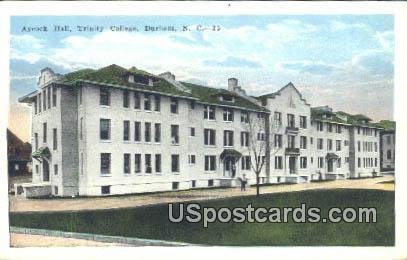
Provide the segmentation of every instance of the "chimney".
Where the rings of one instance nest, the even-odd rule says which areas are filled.
[[[235,78],[229,78],[228,81],[228,90],[231,91],[235,91],[235,87],[236,89],[238,85],[238,80]]]

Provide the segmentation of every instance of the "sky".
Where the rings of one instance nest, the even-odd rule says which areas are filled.
[[[10,83],[10,129],[14,125],[18,135],[25,140],[29,140],[29,133],[21,129],[22,122],[28,125],[29,111],[25,105],[18,104],[17,99],[35,89],[40,70],[47,66],[59,73],[65,73],[84,68],[98,68],[112,64],[116,64],[128,68],[133,66],[157,74],[168,71],[176,75],[176,79],[215,87],[226,88],[228,78],[235,77],[250,96],[275,92],[291,81],[312,106],[329,105],[335,110],[366,114],[374,120],[393,119],[394,47],[394,19],[392,15],[317,15],[282,15],[252,16],[60,16],[17,16],[11,18]],[[176,31],[145,31],[145,26],[164,27],[172,26]],[[112,31],[111,27],[127,26],[134,31]],[[62,26],[69,25],[69,31],[54,31],[54,25]],[[78,25],[100,29],[92,31],[79,31]],[[29,31],[30,28],[42,28],[46,25],[47,31]],[[210,28],[203,31],[198,28]]]

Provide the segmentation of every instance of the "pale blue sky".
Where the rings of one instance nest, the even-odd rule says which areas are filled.
[[[166,71],[171,71],[176,75],[177,79],[219,87],[226,87],[228,77],[237,77],[241,86],[251,95],[257,95],[274,92],[289,82],[293,82],[312,106],[329,104],[336,110],[343,110],[353,113],[364,113],[376,120],[392,118],[393,94],[393,75],[394,47],[393,16],[388,15],[320,16],[305,15],[274,16],[176,16],[100,17],[96,16],[46,17],[33,16],[27,17],[13,17],[11,21],[11,101],[35,89],[39,71],[46,66],[53,68],[56,72],[63,73],[86,67],[97,68],[115,63],[124,67],[134,66],[157,74]],[[220,25],[220,31],[190,32],[180,31],[184,25],[193,27],[197,25]],[[143,32],[144,25],[171,25],[179,30],[176,32]],[[103,32],[79,32],[75,29],[77,25],[97,25],[105,27]],[[113,32],[108,28],[113,25],[137,26],[140,32]],[[22,32],[23,26],[41,26],[47,25],[49,32]],[[56,25],[69,25],[73,32],[51,32]]]

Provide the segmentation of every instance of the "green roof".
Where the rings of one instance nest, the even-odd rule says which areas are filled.
[[[84,69],[69,73],[61,77],[56,83],[75,86],[84,82],[109,86],[125,87],[126,88],[151,92],[158,92],[160,93],[197,99],[201,102],[232,107],[241,107],[247,109],[261,111],[266,111],[268,110],[236,94],[225,89],[208,87],[185,82],[179,82],[185,87],[190,90],[190,93],[179,88],[170,83],[166,80],[160,77],[134,67],[127,69],[114,64],[97,70],[88,69]],[[153,78],[153,87],[141,84],[128,82],[125,77],[128,74],[130,74]],[[229,95],[234,97],[234,102],[223,101],[219,99],[219,95]]]
[[[185,82],[181,82],[184,86],[191,90],[191,95],[196,98],[200,100],[201,102],[219,105],[241,107],[253,110],[267,111],[268,110],[238,95],[225,89],[208,87],[190,83]],[[231,96],[234,98],[234,102],[223,101],[218,97],[225,95]]]
[[[395,130],[396,128],[396,123],[395,121],[387,120],[382,120],[376,123],[374,123],[376,126],[382,128],[386,130]]]
[[[114,86],[146,91],[159,92],[165,94],[181,96],[191,96],[187,93],[179,90],[174,86],[163,79],[158,77],[154,76],[154,86],[153,89],[149,86],[142,84],[128,82],[125,78],[125,74],[130,74],[144,76],[153,76],[153,75],[143,71],[139,70],[134,67],[129,70],[114,64],[109,66],[96,70],[87,69],[81,70],[64,75],[63,77],[56,82],[57,83],[68,85],[75,85],[82,82],[86,82],[90,83],[110,86]]]
[[[360,114],[353,115],[342,111],[335,112],[327,111],[320,107],[313,107],[315,108],[311,108],[311,114],[312,120],[319,120],[328,121],[336,123],[348,124],[353,125],[359,126],[376,127],[380,127],[373,123],[370,122],[372,119],[364,115]],[[329,115],[330,117],[329,118],[323,117],[325,115]],[[344,118],[342,117],[346,117],[346,121]]]

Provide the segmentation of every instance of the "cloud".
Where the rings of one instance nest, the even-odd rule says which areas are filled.
[[[385,76],[388,78],[393,78],[394,68],[393,59],[393,55],[389,52],[373,50],[369,50],[359,54],[354,57],[351,62],[353,66],[374,76]]]
[[[386,50],[393,50],[394,48],[394,31],[385,31],[383,32],[378,32],[377,31],[376,36],[381,46]]]
[[[327,75],[333,73],[333,72],[342,69],[338,66],[336,66],[331,64],[327,64],[322,62],[302,61],[295,61],[293,62],[285,62],[281,63],[278,65],[280,68],[290,70],[299,73],[306,73],[318,75]]]
[[[255,61],[252,61],[248,59],[239,57],[231,57],[229,56],[222,60],[204,60],[203,63],[206,66],[210,66],[229,67],[233,68],[235,67],[239,67],[250,68],[254,69],[255,68],[259,68],[263,65]]]
[[[362,23],[346,23],[341,21],[335,20],[330,23],[330,29],[334,31],[354,30],[372,31],[372,28],[366,24]]]

